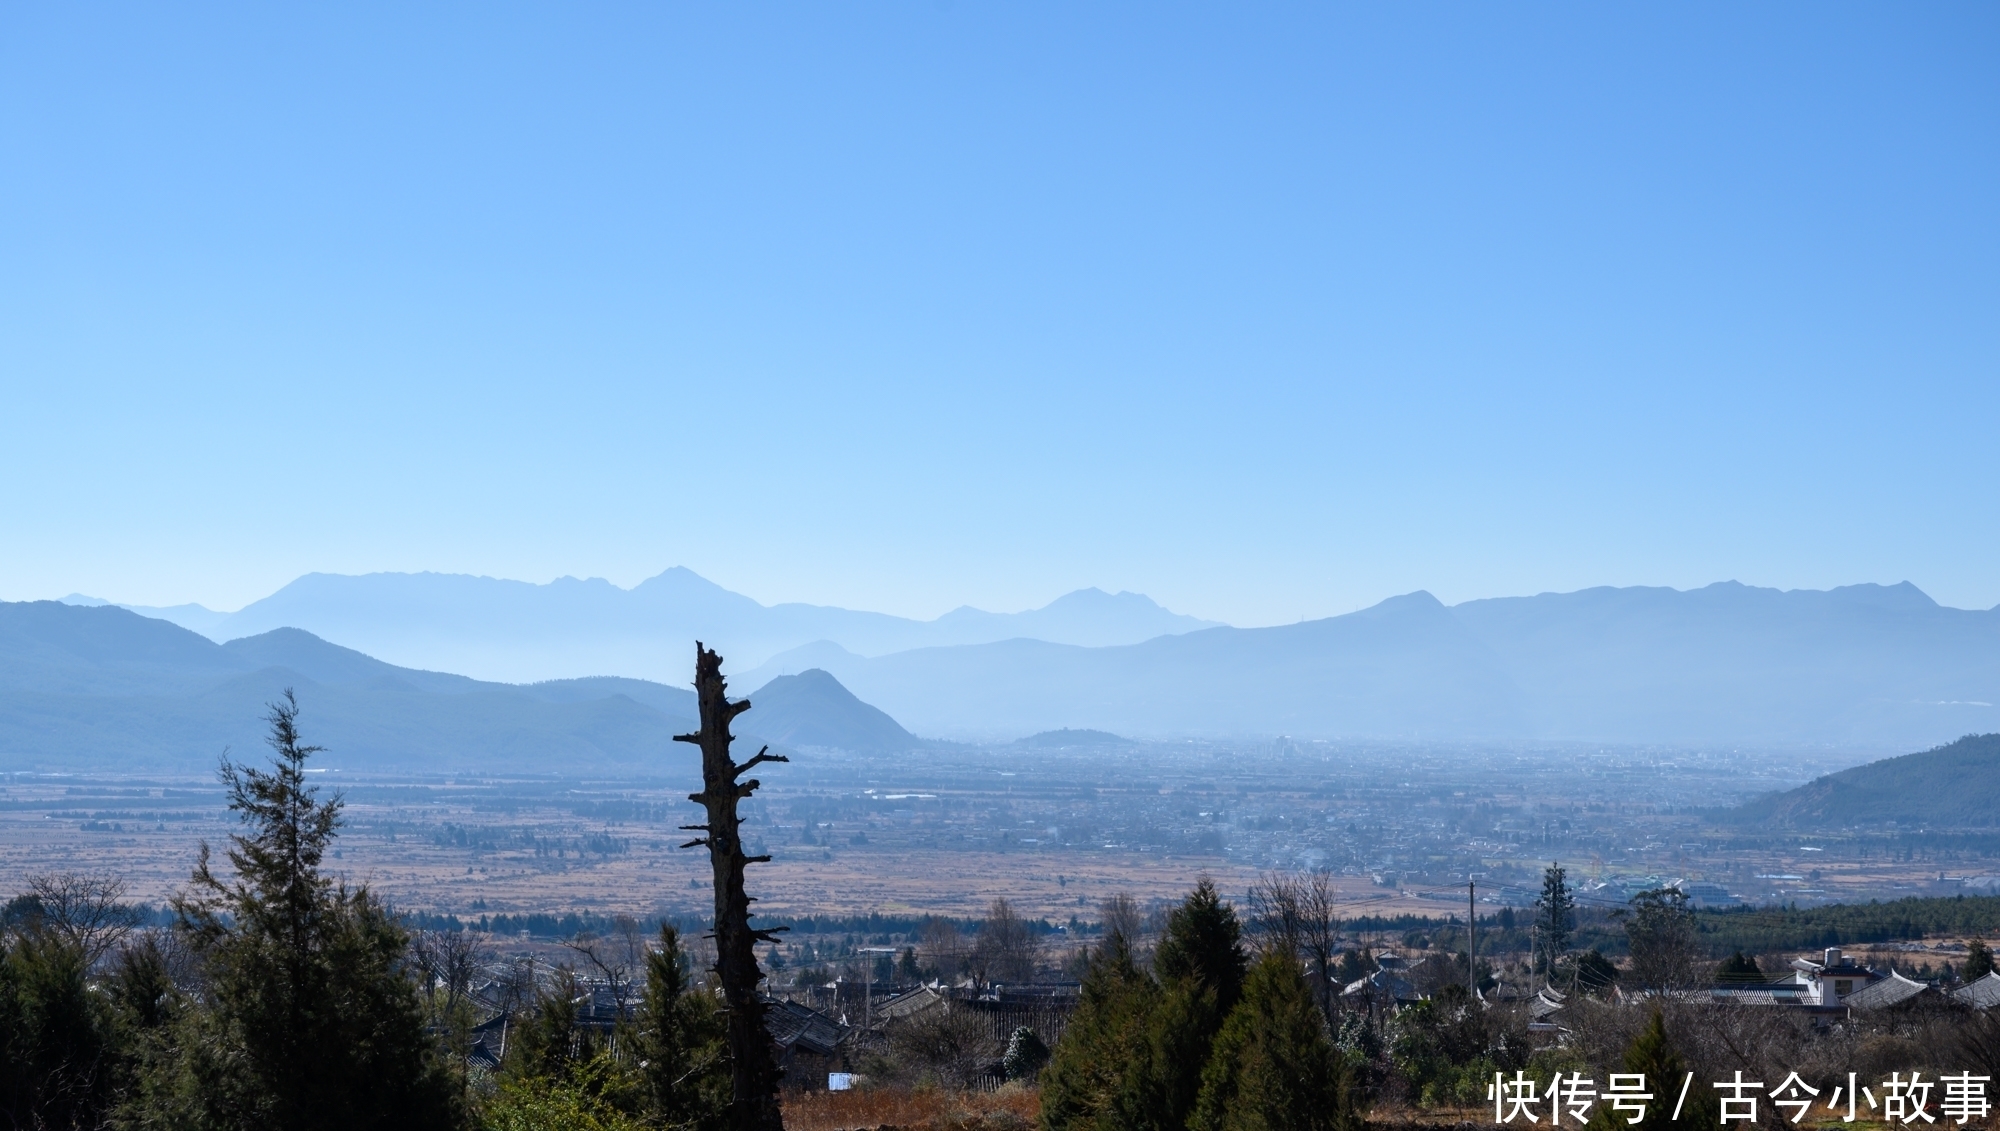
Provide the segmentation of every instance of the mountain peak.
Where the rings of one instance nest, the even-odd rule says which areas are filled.
[[[777,676],[750,695],[751,709],[742,716],[742,728],[768,741],[796,747],[822,747],[861,753],[895,753],[915,749],[923,744],[886,713],[856,698],[838,679],[823,669],[811,668],[797,674]]]

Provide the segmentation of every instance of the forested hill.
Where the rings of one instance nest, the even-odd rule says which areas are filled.
[[[2000,734],[1967,735],[1954,742],[1925,751],[1877,761],[1822,777],[1796,789],[1754,800],[1730,814],[1734,821],[1768,823],[1783,827],[1845,828],[1887,825],[1932,829],[2000,828]]]

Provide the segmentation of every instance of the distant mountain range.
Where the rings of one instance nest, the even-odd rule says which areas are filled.
[[[1995,727],[2000,699],[2000,612],[1941,608],[1913,585],[1857,585],[1829,591],[1778,591],[1729,582],[1698,589],[1610,588],[1443,605],[1426,592],[1405,595],[1345,616],[1269,628],[1214,628],[1115,647],[1083,648],[1023,639],[864,657],[824,640],[782,654],[744,676],[750,685],[806,667],[821,668],[919,733],[956,738],[1004,738],[1068,726],[1139,736],[1288,734],[1313,737],[1448,740],[1566,739],[1615,742],[1835,744],[1864,749],[1905,749]]]
[[[390,665],[294,628],[281,628],[221,645],[178,626],[116,608],[0,602],[0,767],[8,770],[178,772],[210,768],[227,746],[239,758],[262,759],[265,706],[288,687],[297,689],[307,738],[329,748],[321,766],[375,771],[684,774],[697,764],[695,750],[671,737],[696,729],[694,696],[689,690],[629,678],[594,677],[515,686]],[[922,745],[882,713],[860,703],[823,672],[771,681],[735,725],[745,744],[896,752]]]
[[[2000,827],[2000,733],[1967,736],[1930,750],[1877,761],[1821,777],[1796,789],[1755,799],[1729,814],[1736,823],[1824,831],[1888,825],[1911,831]]]
[[[1827,591],[1778,591],[1725,582],[1694,590],[1611,588],[1444,605],[1421,591],[1339,617],[1268,628],[1197,627],[1140,597],[1085,592],[1011,619],[968,613],[925,623],[809,606],[762,606],[677,569],[628,592],[597,581],[542,586],[438,575],[309,576],[231,618],[258,635],[219,646],[175,629],[178,649],[204,651],[171,679],[251,679],[259,669],[286,667],[322,679],[289,651],[294,637],[264,623],[340,614],[351,639],[377,633],[416,651],[488,657],[488,667],[579,671],[619,654],[662,674],[660,683],[634,679],[632,670],[516,688],[394,667],[343,650],[356,673],[389,669],[397,682],[440,695],[463,685],[571,711],[680,713],[695,635],[726,650],[735,688],[763,688],[814,706],[797,720],[761,702],[758,725],[779,741],[867,750],[926,737],[997,742],[1071,727],[1139,738],[1267,736],[1466,742],[1557,740],[1716,745],[1834,745],[1860,753],[1916,749],[2000,726],[2000,610],[1944,609],[1912,585],[1858,585]],[[1026,636],[871,653],[835,637],[813,639],[753,666],[740,658],[827,624],[886,648],[898,640],[946,632],[952,623],[1080,633],[1095,614],[1103,633],[1172,630],[1132,642],[1094,646]],[[152,638],[136,634],[128,658],[89,675],[91,689],[142,683]],[[552,658],[535,659],[535,640],[549,639]],[[33,678],[62,681],[60,664]]]
[[[729,671],[746,671],[779,652],[824,639],[858,655],[877,655],[923,647],[982,643],[1023,637],[1082,646],[1127,644],[1216,624],[1170,612],[1141,594],[1082,589],[1028,613],[998,614],[963,606],[930,622],[804,603],[766,606],[676,566],[628,590],[601,579],[564,578],[545,584],[437,573],[309,574],[232,614],[190,604],[167,607],[129,606],[134,612],[175,623],[221,642],[291,626],[392,663],[512,682],[592,675],[618,675],[679,682],[692,664],[692,642],[698,639],[722,652]],[[99,598],[73,595],[64,601],[80,605],[104,604]]]

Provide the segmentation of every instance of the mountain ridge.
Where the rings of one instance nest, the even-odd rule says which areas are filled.
[[[2000,827],[2000,733],[1971,734],[1927,750],[1884,759],[1826,775],[1794,789],[1754,799],[1725,815],[1730,823],[1825,829],[1891,825],[1938,829]]]
[[[526,685],[498,684],[455,674],[398,667],[290,627],[218,644],[188,630],[112,606],[0,602],[0,763],[14,769],[73,772],[85,769],[136,771],[206,769],[223,749],[260,750],[265,706],[288,688],[297,690],[315,740],[329,747],[328,765],[424,772],[678,772],[688,751],[671,737],[695,729],[696,699],[690,690],[617,677],[595,677]],[[884,725],[907,736],[895,722],[834,684],[816,698],[788,703],[781,689],[769,712],[756,700],[738,724],[741,739],[787,747],[786,739],[762,730],[764,720],[814,737],[817,746],[862,749],[878,742]],[[823,702],[842,697],[844,714],[816,715]]]
[[[1941,607],[1909,583],[1782,591],[1725,582],[1692,590],[1614,587],[1445,605],[1421,590],[1342,616],[1266,628],[1214,628],[1113,648],[1080,651],[1019,640],[864,658],[823,640],[781,654],[747,674],[754,680],[816,665],[920,732],[950,738],[991,739],[1071,726],[1151,737],[1299,733],[1331,738],[1665,742],[1839,743],[1865,749],[1892,749],[1992,727],[2000,694],[2000,612]]]
[[[518,683],[612,673],[650,679],[677,678],[684,657],[661,650],[662,639],[701,639],[722,652],[730,670],[740,671],[788,649],[822,638],[838,638],[850,649],[873,655],[919,647],[981,642],[1024,636],[1088,645],[1129,642],[1208,627],[1215,623],[1170,612],[1141,594],[1082,589],[1022,613],[994,613],[963,606],[930,621],[790,601],[766,606],[676,565],[625,590],[603,579],[560,578],[544,584],[437,572],[348,575],[311,572],[233,613],[219,613],[197,606],[129,606],[133,612],[174,622],[221,642],[289,626],[404,666],[455,671],[485,679]],[[71,595],[78,604],[100,600]]]

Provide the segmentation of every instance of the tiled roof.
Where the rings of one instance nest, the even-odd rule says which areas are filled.
[[[845,1027],[824,1014],[798,1003],[779,1000],[766,1000],[765,1026],[773,1041],[783,1049],[802,1048],[819,1055],[831,1055],[845,1035]]]
[[[1990,972],[1982,977],[1960,987],[1950,993],[1953,999],[1977,1009],[1983,1010],[2000,1003],[2000,972]]]
[[[1856,1010],[1878,1010],[1906,1002],[1932,989],[1929,984],[1911,979],[1893,970],[1888,977],[1853,993],[1845,998],[1843,1003]]]

